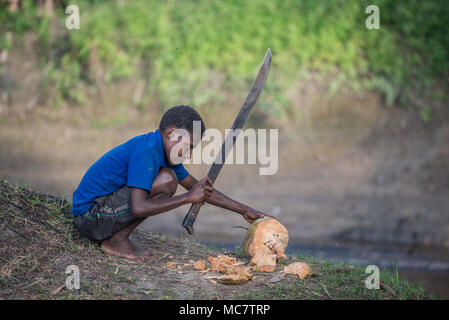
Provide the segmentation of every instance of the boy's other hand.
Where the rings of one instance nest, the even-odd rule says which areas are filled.
[[[260,218],[262,218],[266,216],[261,212],[251,208],[249,208],[249,210],[244,214],[244,218],[247,222],[251,223]]]
[[[210,178],[206,176],[206,177],[199,181],[195,183],[188,193],[189,197],[189,202],[194,203],[196,203],[208,200],[211,195],[213,191],[213,183]]]
[[[277,220],[276,218],[270,215],[266,214],[254,209],[250,208],[249,208],[247,212],[244,214],[244,218],[247,222],[251,223],[260,218],[269,217]]]

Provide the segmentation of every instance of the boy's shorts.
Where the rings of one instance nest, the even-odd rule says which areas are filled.
[[[87,212],[74,218],[74,223],[81,235],[86,237],[96,242],[100,242],[109,237],[117,231],[122,229],[130,224],[135,219],[131,210],[131,198],[130,200],[131,189],[125,186],[108,195],[102,196],[95,199],[93,204]]]

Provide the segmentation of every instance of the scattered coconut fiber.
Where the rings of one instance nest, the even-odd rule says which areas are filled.
[[[249,267],[243,267],[244,263],[237,259],[238,258],[233,258],[226,255],[218,255],[217,257],[209,256],[208,261],[211,266],[209,269],[206,269],[206,262],[203,260],[196,261],[193,265],[196,270],[201,270],[203,273],[211,271],[218,272],[222,274],[221,276],[211,276],[207,278],[214,283],[215,281],[211,279],[217,279],[221,284],[239,284],[244,283],[252,279],[252,275]]]

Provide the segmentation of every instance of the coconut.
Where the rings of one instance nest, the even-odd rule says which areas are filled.
[[[248,257],[254,257],[257,253],[261,257],[263,254],[268,255],[276,255],[278,262],[286,258],[284,252],[288,244],[289,239],[287,230],[280,222],[273,218],[265,217],[257,220],[253,222],[248,230],[243,243],[243,250]]]

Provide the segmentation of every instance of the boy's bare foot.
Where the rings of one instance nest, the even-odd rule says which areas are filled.
[[[106,238],[101,244],[102,249],[107,253],[120,257],[131,259],[147,260],[149,258],[143,249],[134,244],[129,238],[122,240],[115,240],[110,238]]]

